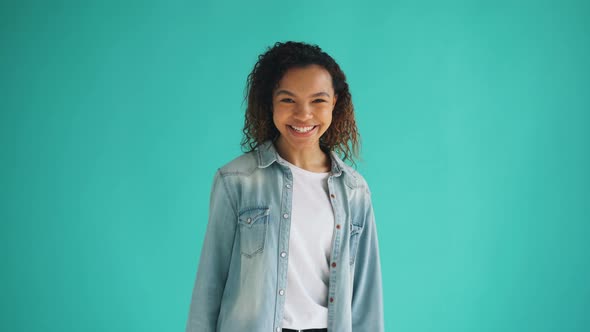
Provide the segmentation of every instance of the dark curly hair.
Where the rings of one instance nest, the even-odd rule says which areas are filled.
[[[299,42],[288,41],[284,43],[280,42],[275,43],[273,47],[268,47],[266,52],[258,56],[258,60],[250,74],[248,75],[244,101],[248,101],[245,117],[245,122],[243,130],[244,136],[241,143],[242,149],[246,152],[252,151],[266,140],[275,140],[280,134],[273,121],[273,114],[272,94],[278,86],[279,82],[288,69],[295,67],[299,68],[314,64],[321,66],[330,73],[335,94],[338,96],[332,115],[332,122],[328,129],[320,138],[320,148],[325,152],[334,151],[340,155],[343,160],[348,160],[354,166],[359,153],[360,137],[355,120],[353,103],[345,75],[333,58],[316,45]]]

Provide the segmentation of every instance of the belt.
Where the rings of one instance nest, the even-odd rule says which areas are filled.
[[[287,329],[283,328],[282,331],[285,332],[327,332],[327,330],[326,328],[314,329],[307,329],[301,330]]]

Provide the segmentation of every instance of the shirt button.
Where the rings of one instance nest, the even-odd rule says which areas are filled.
[[[333,297],[330,297],[329,301],[331,302],[335,302],[334,301]]]
[[[341,227],[340,224],[337,224],[336,227],[338,229],[342,228]]]
[[[336,262],[334,262],[330,265],[333,267],[336,267],[337,266]]]
[[[284,295],[285,291],[284,293],[284,290],[281,289],[279,292],[279,293],[281,296]]]
[[[334,199],[335,197],[335,195],[334,194],[329,195],[332,196],[330,197]]]
[[[291,185],[290,184],[286,184],[286,188],[290,189],[291,187]]]
[[[282,216],[286,219],[289,217],[289,214],[286,213]]]
[[[281,252],[280,256],[284,258],[285,257],[287,256],[286,252]]]

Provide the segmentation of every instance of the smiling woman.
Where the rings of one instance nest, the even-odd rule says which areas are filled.
[[[288,128],[276,124],[277,118],[283,118],[285,113],[297,113],[292,116],[293,125],[303,127],[312,121],[304,118],[307,112],[314,116],[329,109],[330,122],[323,126],[322,131],[312,139],[325,152],[334,151],[341,154],[343,160],[349,160],[353,165],[359,149],[359,136],[354,115],[354,108],[345,74],[331,56],[321,50],[318,46],[301,43],[287,42],[277,44],[261,56],[248,77],[247,86],[248,105],[245,120],[243,146],[246,151],[252,151],[265,140],[277,140]]]
[[[331,76],[323,67],[316,65],[309,65],[302,68],[293,68],[288,70],[279,82],[278,91],[274,94],[273,103],[273,122],[280,134],[276,141],[276,146],[280,155],[293,164],[311,171],[329,171],[329,156],[323,153],[320,148],[320,139],[330,126],[332,119],[332,111],[337,100],[332,87]]]
[[[377,236],[369,188],[363,176],[342,161],[358,156],[358,135],[351,98],[345,76],[337,63],[317,46],[294,42],[276,44],[261,56],[248,77],[247,94],[248,99],[242,144],[247,152],[218,169],[213,182],[208,223],[194,288],[186,331],[339,331],[343,332],[384,331],[381,274]]]

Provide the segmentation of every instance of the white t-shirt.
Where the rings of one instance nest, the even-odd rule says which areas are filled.
[[[328,314],[328,293],[331,251],[334,223],[334,216],[332,206],[330,201],[327,181],[329,173],[315,173],[298,167],[279,157],[281,161],[289,166],[293,175],[293,194],[289,246],[287,282],[283,323],[282,328],[299,329],[327,328]]]

